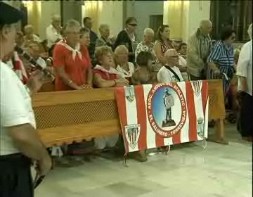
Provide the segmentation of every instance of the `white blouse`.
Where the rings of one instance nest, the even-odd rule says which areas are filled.
[[[127,78],[132,77],[133,74],[135,70],[134,64],[130,62],[128,62],[129,70],[130,71],[127,71],[120,66],[119,64],[116,68],[116,69],[121,77],[123,78]]]

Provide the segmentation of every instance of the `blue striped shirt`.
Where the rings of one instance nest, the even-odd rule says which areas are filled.
[[[222,77],[223,81],[223,88],[224,94],[225,96],[227,92],[229,87],[230,81],[232,79],[234,71],[234,51],[232,46],[229,46],[224,43],[225,42],[219,41],[212,47],[211,52],[207,60],[208,63],[211,62],[215,63],[218,67],[221,73],[225,73],[227,77],[226,79],[224,76]],[[211,69],[209,74],[209,78],[213,78],[213,73]]]
[[[218,41],[213,47],[209,56],[207,60],[207,62],[212,62],[218,65],[218,66],[221,70],[221,72],[224,68],[226,70],[230,68],[228,67],[233,67],[234,63],[234,51],[232,46],[225,45],[225,43],[221,41]]]

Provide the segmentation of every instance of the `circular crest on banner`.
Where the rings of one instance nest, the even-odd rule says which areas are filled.
[[[170,83],[166,84],[158,84],[152,87],[148,95],[147,100],[147,113],[149,122],[152,128],[156,133],[162,137],[167,138],[171,137],[181,131],[181,130],[185,124],[187,115],[186,102],[184,95],[180,87],[175,83]]]

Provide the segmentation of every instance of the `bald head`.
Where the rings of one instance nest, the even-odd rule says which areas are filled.
[[[176,50],[174,49],[169,49],[164,53],[166,54],[164,54],[166,58],[173,56],[178,56],[178,54]]]
[[[61,19],[60,15],[54,14],[56,15],[53,15],[51,19],[52,19],[52,25],[55,27],[59,27],[61,23]]]
[[[167,63],[167,65],[172,67],[178,65],[179,57],[179,56],[176,50],[174,49],[168,49],[165,53],[165,55],[164,53]]]
[[[209,35],[211,33],[212,29],[212,22],[209,20],[202,20],[200,23],[200,27],[199,27],[202,34],[205,35]]]
[[[200,23],[200,27],[204,27],[212,25],[212,22],[209,20],[202,20]]]
[[[33,26],[29,24],[24,27],[24,31],[25,35],[30,35],[34,33],[33,30],[34,32],[33,27]]]

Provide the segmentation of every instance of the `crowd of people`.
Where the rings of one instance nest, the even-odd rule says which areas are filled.
[[[12,137],[18,144],[19,151],[12,144],[0,151],[0,166],[4,165],[6,169],[9,162],[2,164],[2,155],[6,155],[22,151],[25,156],[40,162],[41,174],[45,174],[49,169],[50,163],[48,155],[37,136],[30,142],[37,151],[29,152],[22,143],[25,139],[19,139],[17,129],[21,130],[26,135],[27,130],[33,133],[35,123],[28,92],[32,93],[38,91],[39,87],[38,82],[42,77],[38,77],[36,65],[53,73],[54,91],[75,90],[84,90],[88,88],[104,88],[143,84],[178,82],[189,80],[222,79],[223,83],[224,100],[226,101],[231,91],[231,82],[238,76],[238,91],[233,91],[232,98],[239,102],[240,109],[238,127],[242,137],[252,142],[252,121],[248,120],[253,110],[248,106],[252,106],[252,24],[249,28],[250,41],[243,46],[236,63],[233,43],[236,37],[236,33],[231,26],[226,26],[221,33],[220,40],[216,41],[211,40],[212,22],[208,20],[202,20],[199,27],[186,43],[177,43],[170,38],[170,25],[162,25],[156,30],[149,28],[144,28],[142,41],[138,40],[135,33],[138,23],[137,19],[133,17],[126,18],[124,29],[120,31],[115,39],[111,38],[109,25],[103,23],[99,27],[99,37],[92,29],[92,19],[88,17],[83,18],[83,26],[77,21],[72,19],[68,21],[61,28],[61,18],[57,15],[53,15],[51,24],[46,28],[46,39],[42,40],[34,31],[33,27],[29,24],[24,27],[22,31],[15,32],[10,26],[21,19],[20,13],[1,3],[1,12],[9,10],[14,16],[1,16],[0,25],[1,67],[1,135],[8,141]],[[96,138],[93,145],[96,150],[102,150],[108,147],[115,147],[120,138],[115,136],[104,138]],[[6,90],[13,90],[18,104],[24,99],[24,104],[13,106],[14,100],[7,98]],[[145,151],[133,153],[133,158],[142,162],[147,160]],[[220,143],[227,143],[222,134],[215,140]],[[20,81],[18,82],[10,71],[14,70]],[[2,83],[6,86],[7,80],[13,87],[2,87]],[[12,136],[8,136],[5,128],[11,130]],[[29,88],[21,87],[21,82]],[[23,157],[19,157],[19,161],[24,162]],[[12,82],[18,83],[18,89]],[[240,92],[238,98],[234,92]],[[16,48],[12,48],[14,44],[14,36]],[[27,56],[20,52],[21,48]],[[7,31],[11,32],[11,38]],[[3,53],[2,47],[6,47]],[[6,99],[2,98],[4,94]]]
[[[119,32],[116,38],[110,38],[110,26],[102,23],[99,27],[99,37],[92,29],[93,20],[89,17],[83,18],[83,26],[77,21],[72,19],[67,21],[62,28],[60,15],[53,15],[51,24],[46,29],[46,38],[43,42],[38,35],[34,33],[32,26],[28,24],[24,27],[24,31],[17,32],[16,41],[17,45],[25,51],[40,65],[44,68],[50,69],[55,75],[54,86],[54,91],[75,90],[79,90],[89,88],[103,88],[141,84],[176,82],[191,80],[222,79],[223,83],[224,101],[229,105],[225,105],[232,110],[228,119],[231,123],[235,123],[237,119],[238,109],[238,100],[236,88],[237,84],[235,76],[237,66],[236,62],[233,44],[236,37],[236,33],[231,26],[225,26],[221,32],[220,39],[216,41],[211,39],[212,23],[210,20],[202,20],[199,27],[193,35],[189,38],[188,43],[174,41],[170,37],[170,29],[169,25],[163,25],[158,28],[156,32],[150,28],[143,29],[143,37],[141,41],[137,40],[135,32],[138,24],[136,18],[132,17],[127,18],[124,29]],[[25,83],[33,71],[30,66],[30,62],[24,61],[14,51],[3,59],[8,60],[9,64],[19,75],[21,80]],[[226,140],[223,133],[218,133],[216,142],[227,144]],[[20,62],[22,69],[14,67],[16,59]],[[10,58],[12,55],[17,58]]]

